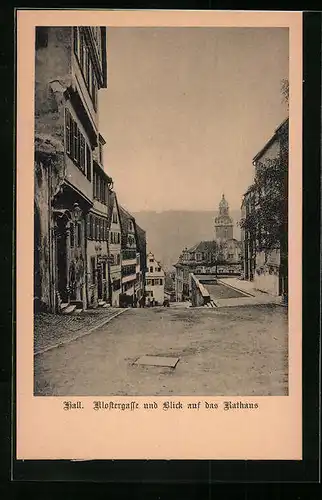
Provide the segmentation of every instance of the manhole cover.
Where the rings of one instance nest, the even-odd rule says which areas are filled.
[[[136,364],[140,365],[144,365],[159,366],[175,368],[179,360],[179,358],[172,357],[152,356],[145,355],[145,356],[140,357],[136,362]]]

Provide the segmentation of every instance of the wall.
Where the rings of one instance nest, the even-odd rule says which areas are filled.
[[[49,181],[48,179],[49,169],[40,162],[35,164],[35,177],[34,175],[35,187],[34,218],[34,285],[35,307],[42,309],[49,309],[51,304],[50,285],[51,278],[50,273],[50,239],[49,188]]]
[[[261,291],[277,296],[279,295],[279,277],[280,255],[279,250],[273,250],[267,255],[263,252],[258,252],[256,255],[256,269],[254,275],[254,284],[255,288]]]
[[[160,304],[162,304],[164,300],[164,295],[165,275],[164,271],[160,265],[155,259],[153,254],[149,253],[147,256],[147,271],[145,276],[146,282],[145,286],[145,290],[147,294],[147,297],[149,297],[150,293],[153,292],[153,298]],[[162,285],[157,285],[147,284],[150,282],[147,280],[151,280],[162,279]],[[156,270],[160,268],[160,271]],[[152,299],[151,295],[149,299]]]
[[[191,303],[193,307],[201,307],[205,305],[210,302],[210,296],[206,289],[205,288],[199,281],[196,276],[192,273],[190,275],[190,297]]]

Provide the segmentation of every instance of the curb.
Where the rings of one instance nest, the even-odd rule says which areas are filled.
[[[70,343],[83,337],[88,335],[94,331],[95,330],[103,326],[108,323],[112,320],[128,310],[129,309],[125,308],[119,311],[110,317],[105,319],[105,320],[86,331],[74,337],[57,343],[34,352],[34,356],[36,356],[44,353],[56,348]]]
[[[230,284],[224,282],[219,279],[220,280],[216,280],[223,285],[228,287],[234,290],[239,292],[245,296],[248,297],[255,297],[257,296],[249,292],[247,292]]]

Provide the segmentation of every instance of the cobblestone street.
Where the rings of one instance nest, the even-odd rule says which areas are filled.
[[[288,363],[287,309],[280,306],[267,304],[242,307],[223,307],[219,309],[154,308],[146,309],[128,309],[105,325],[71,342],[35,356],[35,395],[75,396],[118,395],[225,395],[237,396],[286,395]],[[160,367],[134,365],[135,361],[143,355],[176,356],[180,359],[175,369]],[[75,334],[74,318],[66,337]],[[83,323],[78,333],[88,326]],[[105,314],[113,314],[110,309]]]
[[[70,341],[85,335],[94,328],[122,311],[122,310],[114,308],[109,308],[105,309],[100,308],[83,311],[78,314],[67,315],[44,313],[39,313],[34,316],[34,350],[36,354],[47,350],[67,341]]]

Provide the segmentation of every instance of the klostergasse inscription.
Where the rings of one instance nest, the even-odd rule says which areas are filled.
[[[220,410],[226,411],[231,410],[255,410],[259,408],[259,403],[251,401],[242,401],[234,400],[215,402],[217,401],[203,400],[190,402],[176,401],[161,401],[138,402],[133,400],[124,402],[116,401],[111,401],[98,400],[91,403],[92,409],[95,411],[133,411],[137,410],[144,411],[152,411],[156,410],[169,411],[178,411],[182,410],[197,411],[204,409],[209,411]],[[63,409],[68,411],[71,410],[83,410],[87,405],[81,401],[63,401]]]

